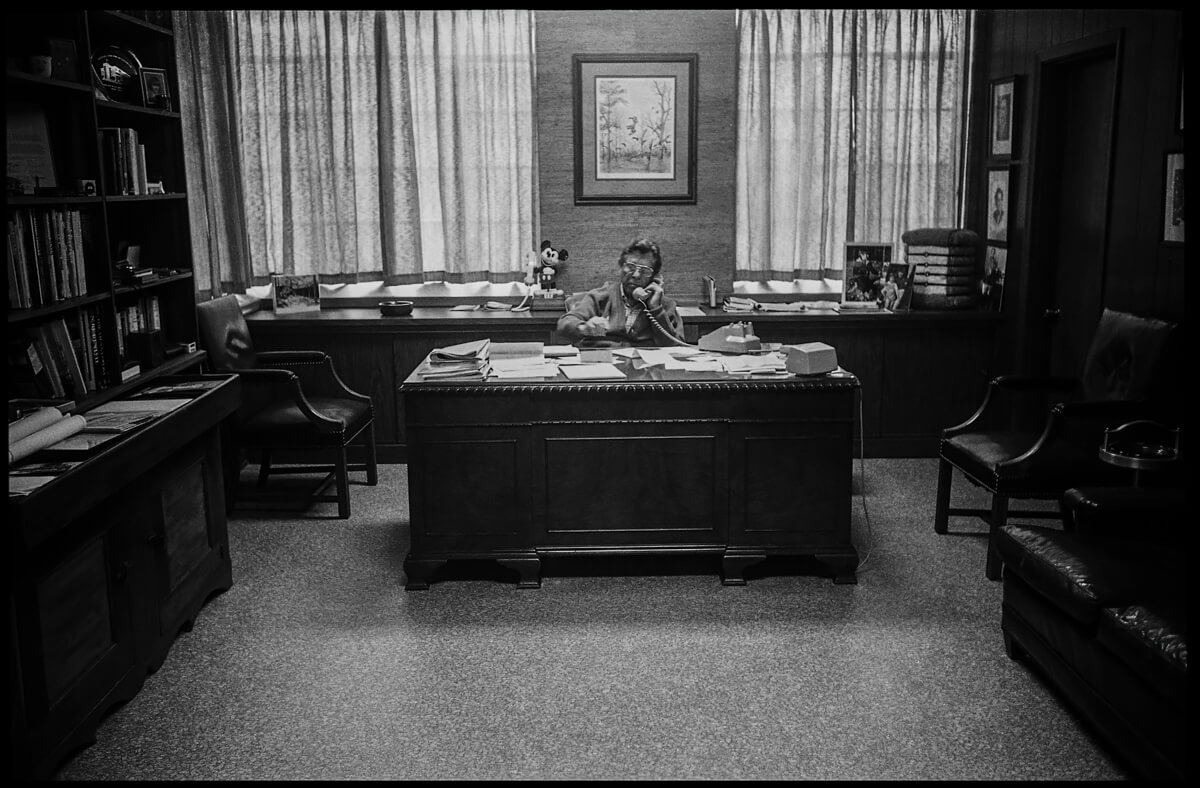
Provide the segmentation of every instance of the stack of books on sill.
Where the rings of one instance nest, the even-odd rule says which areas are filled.
[[[445,380],[483,381],[490,372],[489,354],[490,346],[490,339],[482,339],[433,350],[417,373],[423,381]]]

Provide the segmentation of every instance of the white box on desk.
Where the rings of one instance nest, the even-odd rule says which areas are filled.
[[[810,342],[796,345],[788,345],[784,346],[787,355],[786,362],[786,369],[790,372],[802,375],[824,374],[838,369],[838,363],[835,349],[824,342]]]

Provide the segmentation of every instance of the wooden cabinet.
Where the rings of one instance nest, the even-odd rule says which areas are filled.
[[[174,38],[168,12],[66,11],[46,8],[9,16],[6,26],[6,91],[8,187],[6,209],[9,256],[8,366],[10,396],[75,401],[81,410],[117,395],[138,380],[188,367],[187,346],[196,341],[195,292]],[[132,64],[124,92],[112,86],[123,61]],[[166,101],[144,96],[143,82],[165,87]],[[110,52],[114,60],[93,70],[93,54]],[[122,262],[132,263],[136,272],[123,272]]]
[[[10,754],[13,775],[46,780],[71,751],[94,740],[94,731],[108,709],[135,696],[150,673],[161,665],[178,633],[191,625],[205,601],[232,584],[221,471],[220,426],[236,409],[240,394],[240,381],[231,376],[209,391],[93,456],[26,496],[9,496],[7,588],[10,617]]]

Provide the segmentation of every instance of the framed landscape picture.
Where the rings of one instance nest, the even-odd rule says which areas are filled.
[[[892,263],[892,245],[881,243],[848,243],[845,247],[845,256],[843,276],[843,289],[841,303],[843,307],[860,308],[879,308],[882,299],[885,281],[885,272]]]
[[[693,205],[696,201],[696,135],[698,54],[661,55],[573,55],[575,204],[668,203]]]
[[[1016,77],[1010,77],[993,81],[990,85],[989,155],[1000,160],[1017,156],[1016,147]]]
[[[272,275],[272,301],[274,312],[278,315],[316,311],[320,310],[320,289],[318,277],[314,275]]]

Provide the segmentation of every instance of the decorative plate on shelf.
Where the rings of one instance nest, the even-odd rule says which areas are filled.
[[[92,64],[95,80],[109,99],[116,101],[140,105],[142,101],[141,66],[139,59],[131,50],[112,45],[99,48],[92,56]]]

